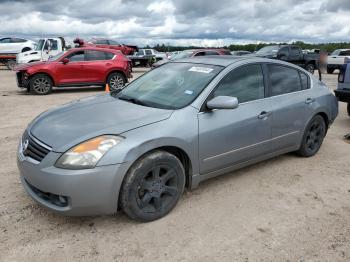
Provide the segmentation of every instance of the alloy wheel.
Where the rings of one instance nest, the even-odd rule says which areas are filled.
[[[113,91],[122,89],[124,86],[124,80],[122,76],[118,75],[113,75],[115,76],[112,76],[109,83],[111,91],[112,89]]]
[[[179,191],[177,186],[178,184],[178,177],[175,170],[171,167],[166,165],[158,165],[153,167],[149,172],[145,174],[143,178],[139,184],[136,191],[136,197],[137,203],[140,209],[147,213],[155,212],[164,208],[177,198]]]
[[[308,131],[306,138],[306,147],[309,152],[316,152],[319,148],[321,145],[323,139],[324,133],[324,125],[317,119],[315,119],[315,120],[311,125]]]
[[[35,79],[32,86],[35,91],[40,94],[45,94],[50,90],[51,86],[49,82],[46,78],[39,78]]]

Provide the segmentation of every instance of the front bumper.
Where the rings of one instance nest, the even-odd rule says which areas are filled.
[[[22,154],[20,149],[18,152],[17,163],[20,173],[21,182],[25,190],[32,198],[43,206],[58,213],[75,216],[113,214],[117,212],[119,191],[124,175],[126,172],[126,167],[122,164],[97,167],[92,169],[78,170],[71,170],[56,168],[54,164],[60,154],[51,152],[38,164],[34,163]]]
[[[335,94],[339,101],[344,102],[350,103],[350,89],[337,89],[333,91],[335,92]]]

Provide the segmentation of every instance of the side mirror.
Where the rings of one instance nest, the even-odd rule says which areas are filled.
[[[62,62],[63,64],[67,64],[69,61],[69,59],[67,58],[63,58]]]
[[[207,108],[211,110],[216,109],[234,109],[238,107],[238,100],[236,97],[224,96],[217,96],[207,102]]]

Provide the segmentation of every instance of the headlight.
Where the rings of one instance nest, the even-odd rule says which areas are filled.
[[[94,168],[99,160],[103,157],[105,153],[122,141],[123,138],[119,136],[104,135],[86,141],[72,148],[62,155],[58,160],[55,165],[56,167],[68,169],[85,169]]]

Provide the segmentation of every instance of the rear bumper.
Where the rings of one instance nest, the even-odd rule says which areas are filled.
[[[344,102],[350,103],[350,89],[346,90],[347,89],[338,89],[334,91],[336,96],[337,97],[339,101]]]

